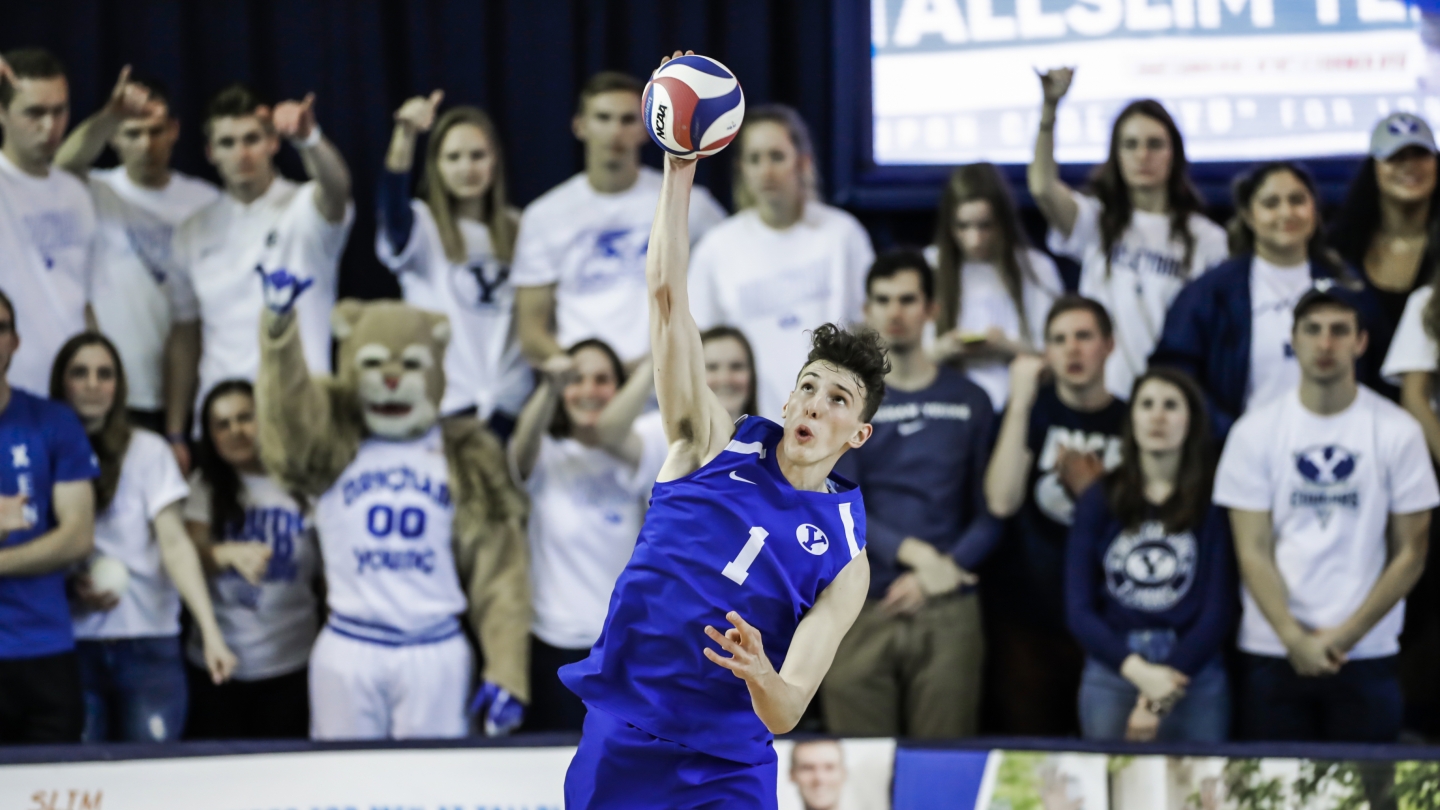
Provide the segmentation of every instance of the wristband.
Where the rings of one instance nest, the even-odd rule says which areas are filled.
[[[308,149],[313,148],[319,145],[322,139],[322,130],[318,123],[313,126],[310,134],[306,137],[302,139],[291,139],[290,141],[293,146],[298,149]]]

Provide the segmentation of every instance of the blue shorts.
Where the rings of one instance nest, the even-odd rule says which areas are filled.
[[[588,703],[580,745],[568,769],[565,784],[566,810],[603,810],[610,807],[631,810],[777,810],[777,762],[773,756],[769,762],[761,765],[749,765],[705,754],[678,743],[660,739]]]

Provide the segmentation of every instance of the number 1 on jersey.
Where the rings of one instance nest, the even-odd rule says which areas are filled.
[[[722,571],[723,575],[739,585],[743,585],[748,575],[748,570],[760,553],[768,536],[768,531],[760,527],[751,527],[749,537],[745,545],[736,559],[726,564]]]

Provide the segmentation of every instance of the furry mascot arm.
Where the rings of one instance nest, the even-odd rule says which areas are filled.
[[[260,334],[261,358],[256,384],[256,400],[260,450],[265,467],[288,487],[312,496],[320,496],[332,483],[355,453],[356,443],[337,440],[330,394],[323,385],[311,377],[300,339],[293,307],[294,301],[309,285],[303,284],[290,286],[291,294],[271,276],[284,274],[283,270],[265,277],[267,309],[262,313]]]
[[[503,449],[497,439],[473,420],[450,420],[444,423],[451,470],[460,475],[454,540],[456,559],[469,604],[468,617],[484,652],[483,680],[501,687],[524,703],[529,703],[529,632],[532,620],[528,552],[525,532],[526,502],[509,477]]]

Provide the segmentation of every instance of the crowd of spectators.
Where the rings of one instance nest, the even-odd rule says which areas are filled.
[[[932,245],[877,255],[856,218],[824,203],[805,121],[779,104],[751,108],[733,147],[735,214],[698,189],[690,199],[694,315],[703,333],[707,381],[729,413],[778,417],[818,324],[866,324],[888,345],[891,367],[871,440],[842,458],[839,471],[862,486],[868,517],[869,597],[823,685],[808,728],[835,734],[954,738],[989,733],[1118,739],[1391,741],[1437,730],[1424,676],[1402,683],[1402,656],[1422,654],[1439,619],[1424,575],[1440,448],[1436,395],[1440,234],[1436,143],[1427,122],[1405,111],[1384,114],[1333,226],[1324,226],[1314,181],[1299,163],[1265,163],[1235,179],[1232,222],[1211,222],[1190,179],[1181,132],[1162,104],[1136,100],[1115,118],[1108,155],[1082,191],[1063,183],[1053,155],[1055,118],[1073,73],[1061,68],[1040,77],[1044,101],[1027,185],[1049,228],[1046,252],[1028,242],[1004,174],[988,163],[957,167],[942,191]],[[258,443],[255,393],[264,274],[282,268],[313,289],[295,305],[304,355],[313,372],[329,372],[339,260],[355,217],[347,162],[320,130],[312,96],[270,105],[239,84],[217,93],[197,129],[221,188],[169,167],[180,129],[160,80],[122,73],[106,105],[71,130],[64,68],[42,49],[7,52],[0,79],[0,469],[0,743],[302,737],[311,734],[309,656],[327,616],[312,503],[267,474]],[[573,116],[586,167],[520,211],[508,201],[503,143],[483,110],[416,96],[399,107],[378,190],[377,258],[397,275],[406,301],[449,317],[442,418],[480,421],[503,443],[514,484],[529,495],[530,693],[520,731],[579,731],[586,709],[555,674],[595,643],[667,450],[654,405],[643,269],[660,174],[642,163],[641,82],[609,71],[586,82]],[[304,182],[281,176],[274,158],[287,144],[302,157]],[[1068,290],[1054,256],[1079,263],[1078,286]],[[796,755],[796,780],[819,767]],[[91,168],[108,147],[120,165]]]

